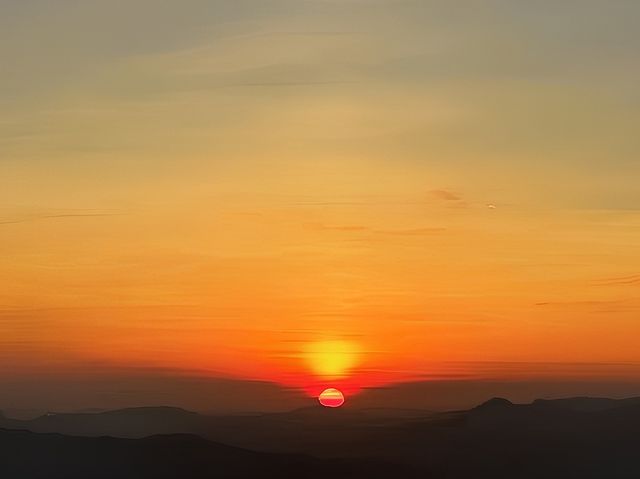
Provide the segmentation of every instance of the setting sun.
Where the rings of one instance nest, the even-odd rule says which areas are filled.
[[[321,405],[327,407],[332,408],[336,408],[341,406],[344,404],[345,400],[343,393],[339,390],[334,388],[327,388],[319,395],[318,399]]]

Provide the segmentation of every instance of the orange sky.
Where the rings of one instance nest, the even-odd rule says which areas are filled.
[[[638,34],[623,6],[612,7],[610,23],[588,6],[578,12],[562,7],[552,18],[489,1],[481,14],[465,14],[441,2],[377,2],[374,9],[359,1],[302,5],[281,1],[259,11],[223,2],[213,9],[191,0],[152,11],[154,20],[141,39],[139,26],[149,9],[142,0],[133,2],[126,20],[107,5],[10,6],[12,22],[0,20],[11,75],[0,80],[0,247],[0,377],[156,366],[191,374],[271,380],[314,392],[329,382],[349,389],[422,378],[640,377],[640,295],[640,212],[638,146],[637,63],[627,43]],[[123,38],[112,39],[115,26]]]

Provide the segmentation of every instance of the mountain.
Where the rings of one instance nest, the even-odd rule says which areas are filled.
[[[637,458],[640,447],[640,403],[634,400],[610,400],[608,408],[595,410],[573,409],[567,406],[580,404],[584,407],[584,401],[563,400],[557,404],[549,401],[526,404],[514,404],[505,399],[495,398],[471,410],[439,415],[429,420],[410,422],[371,436],[366,449],[381,451],[379,456],[391,461],[418,467],[439,478],[469,478],[476,477],[533,479],[541,477],[563,479],[575,477],[594,479],[628,479],[640,477],[640,462]]]
[[[129,371],[126,376],[107,374],[68,377],[56,374],[47,374],[24,383],[13,383],[0,377],[0,407],[12,417],[31,418],[50,410],[61,412],[89,411],[89,407],[105,411],[130,407],[172,405],[213,415],[284,412],[317,404],[316,400],[303,392],[270,382],[186,375],[174,375],[167,371],[145,369]],[[439,411],[469,409],[491,397],[504,397],[519,403],[528,403],[540,397],[579,397],[589,395],[613,397],[629,397],[640,395],[640,383],[630,380],[615,380],[611,378],[604,381],[553,381],[533,380],[509,381],[458,379],[422,380],[364,389],[357,394],[348,397],[347,405],[354,409],[432,410]]]
[[[244,451],[261,451],[262,455],[245,459],[251,461],[273,456],[317,457],[323,467],[336,461],[354,461],[359,466],[375,458],[386,464],[394,464],[419,470],[425,478],[465,479],[470,478],[521,479],[546,478],[623,479],[640,478],[640,462],[637,457],[640,446],[640,399],[634,398],[621,400],[580,397],[556,400],[538,400],[528,404],[517,404],[505,399],[494,398],[471,409],[441,413],[389,409],[305,408],[289,412],[248,416],[206,416],[175,408],[139,408],[91,414],[62,414],[50,415],[24,422],[0,417],[0,427],[37,431],[64,432],[69,435],[100,436],[117,432],[120,436],[135,437],[154,431],[190,433],[206,438],[197,440],[191,435],[179,437],[214,449],[226,443]],[[125,444],[144,444],[151,439],[141,438]],[[358,472],[349,477],[368,477]],[[296,475],[279,477],[310,477]],[[391,474],[396,477],[410,476]]]
[[[596,398],[592,397],[574,397],[576,398],[558,399],[552,400],[538,399],[533,402],[534,406],[538,407],[555,408],[559,408],[576,411],[599,411],[628,406],[640,405],[640,397],[636,397],[625,399]]]
[[[617,381],[610,379],[603,381],[582,381],[578,380],[566,381],[527,380],[517,381],[475,380],[447,380],[443,379],[397,383],[390,387],[379,387],[367,388],[355,396],[350,398],[348,404],[356,408],[381,407],[411,409],[425,409],[439,411],[470,409],[491,397],[504,397],[516,403],[530,403],[539,397],[562,398],[576,398],[592,395],[604,397],[632,397],[640,394],[640,384],[636,381]]]
[[[418,477],[416,473],[405,467],[364,460],[323,460],[301,455],[282,455],[259,453],[214,443],[192,435],[174,435],[154,436],[137,440],[106,437],[93,438],[65,436],[58,434],[40,434],[24,431],[0,430],[0,477],[15,479],[192,479],[310,478],[387,478],[399,473],[404,477]]]
[[[86,436],[110,436],[130,438],[139,438],[152,435],[179,433],[194,433],[199,431],[204,421],[205,417],[196,413],[173,407],[141,407],[94,413],[49,413],[31,420],[12,420],[0,417],[0,427],[18,429],[24,429],[36,432],[55,432],[63,434]]]
[[[214,411],[218,414],[242,414],[253,411],[268,412],[283,412],[315,403],[315,399],[299,391],[272,382],[192,375],[176,375],[166,371],[149,369],[139,370],[132,368],[127,375],[113,374],[81,375],[71,378],[62,374],[48,374],[23,382],[16,383],[0,376],[0,409],[12,409],[12,414],[25,418],[36,416],[50,410],[61,412],[81,411],[90,408],[98,408],[103,411],[135,406],[157,406],[169,404],[191,410]]]
[[[252,415],[208,416],[172,407],[131,408],[97,413],[50,413],[31,420],[17,420],[0,417],[0,428],[19,429],[42,433],[58,433],[77,436],[109,436],[125,438],[141,438],[152,435],[184,433],[197,435],[207,439],[239,447],[269,452],[297,452],[331,456],[342,452],[344,444],[357,442],[370,433],[370,429],[404,422],[409,418],[429,417],[432,413],[425,411],[414,411],[387,409],[354,410],[347,408],[332,409],[315,406],[281,413],[256,414]]]

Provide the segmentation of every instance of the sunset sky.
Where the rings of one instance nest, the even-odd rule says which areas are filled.
[[[108,1],[0,0],[0,382],[45,375],[64,377],[160,370],[175,374],[268,381],[314,393],[318,387],[337,385],[348,391],[391,383],[427,379],[640,378],[640,123],[639,2],[634,0],[452,1],[414,0],[118,0]]]

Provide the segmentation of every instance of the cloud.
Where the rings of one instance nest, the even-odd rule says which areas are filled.
[[[370,231],[370,228],[366,227],[367,226],[355,225],[320,225],[319,227],[324,230],[344,231],[348,232],[361,231]]]
[[[286,87],[309,86],[317,86],[328,85],[362,83],[358,81],[337,80],[317,81],[291,81],[281,80],[283,81],[261,82],[244,82],[232,83],[220,85],[222,87]]]
[[[39,220],[52,219],[75,218],[90,218],[103,217],[120,216],[124,213],[87,213],[81,214],[77,213],[60,214],[38,215],[34,215],[21,218],[12,219],[8,220],[0,221],[0,225],[17,224],[35,221]]]
[[[434,234],[445,232],[447,228],[437,227],[423,227],[425,228],[402,229],[396,230],[392,230],[376,231],[376,233],[389,235],[408,236],[418,236]]]
[[[439,202],[447,206],[447,207],[464,208],[468,207],[469,205],[460,194],[446,189],[436,189],[428,192],[429,197],[434,201]]]
[[[445,201],[460,201],[463,199],[458,195],[450,191],[446,190],[433,190],[428,193],[434,198]]]
[[[565,301],[559,301],[539,302],[535,303],[535,307],[543,307],[548,308],[590,312],[593,313],[631,313],[640,310],[640,302],[635,298],[629,298],[627,299],[601,300]]]
[[[418,236],[442,233],[442,232],[446,231],[446,228],[440,227],[422,227],[402,229],[392,229],[386,230],[376,229],[362,225],[326,225],[322,224],[316,226],[323,230],[347,232],[365,232],[380,235],[409,236]]]
[[[595,281],[595,285],[600,286],[623,285],[636,284],[640,284],[640,274],[636,274],[632,275],[600,279]]]

